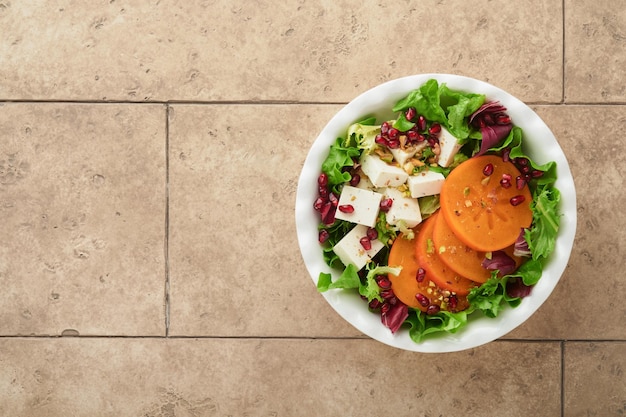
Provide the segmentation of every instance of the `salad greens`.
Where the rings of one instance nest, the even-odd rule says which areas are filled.
[[[453,333],[467,325],[472,315],[479,314],[494,318],[505,308],[518,306],[522,299],[540,279],[545,262],[554,250],[560,222],[559,208],[560,192],[554,185],[556,180],[556,162],[538,165],[523,151],[523,131],[505,118],[494,128],[477,124],[476,114],[492,112],[494,116],[502,117],[504,107],[494,102],[486,102],[485,95],[454,91],[431,79],[396,103],[392,110],[399,114],[390,124],[403,133],[413,128],[417,122],[407,119],[406,110],[413,109],[432,123],[440,123],[463,145],[450,166],[444,168],[428,163],[435,155],[429,146],[421,154],[427,168],[447,176],[451,170],[469,158],[485,153],[507,154],[510,159],[527,160],[535,174],[528,184],[532,197],[531,207],[533,221],[530,227],[522,231],[515,246],[517,252],[527,257],[525,262],[511,274],[501,276],[498,270],[492,271],[490,280],[472,289],[467,297],[469,307],[461,311],[439,311],[435,314],[427,314],[415,308],[408,308],[408,314],[401,317],[408,327],[410,336],[416,343],[422,341],[426,336],[443,332]],[[383,301],[376,277],[390,273],[396,275],[400,270],[387,265],[391,245],[400,233],[411,236],[413,231],[402,224],[392,225],[387,222],[385,212],[380,211],[375,227],[378,238],[385,246],[360,272],[352,263],[345,267],[332,248],[355,226],[350,222],[334,219],[330,224],[320,223],[319,229],[328,235],[322,246],[325,261],[331,268],[344,270],[334,283],[329,273],[321,273],[317,285],[320,292],[336,289],[358,292],[367,302]],[[381,125],[373,118],[367,118],[348,127],[346,137],[337,138],[321,167],[328,180],[328,189],[339,195],[342,187],[353,179],[355,163],[363,152],[368,154],[377,150],[376,137],[381,133]],[[439,210],[439,195],[418,198],[422,219]],[[484,135],[489,135],[490,147],[485,149]]]

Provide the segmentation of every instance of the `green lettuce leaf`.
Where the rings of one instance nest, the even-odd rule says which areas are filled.
[[[343,172],[341,168],[353,166],[354,163],[352,158],[360,156],[360,150],[356,148],[343,146],[343,138],[338,138],[334,144],[330,148],[329,154],[322,164],[322,171],[328,175],[329,183],[332,187],[338,185],[350,180],[352,176],[347,172]]]
[[[439,86],[437,80],[430,79],[419,88],[411,92],[404,98],[396,103],[393,108],[393,112],[404,111],[410,107],[415,108],[418,114],[422,115],[428,120],[445,124],[447,121],[445,113],[440,104],[440,99]]]
[[[334,282],[332,282],[331,275],[326,273],[320,273],[317,286],[319,292],[324,292],[330,289],[334,289],[338,288],[343,289],[351,289],[358,288],[361,284],[357,269],[353,264],[349,264],[344,270],[338,279]]]
[[[560,192],[555,187],[547,187],[540,190],[531,203],[531,207],[533,214],[533,223],[531,228],[526,231],[525,238],[528,243],[533,259],[546,258],[553,252],[555,245],[560,223],[560,218],[558,212],[558,206],[560,199]]]

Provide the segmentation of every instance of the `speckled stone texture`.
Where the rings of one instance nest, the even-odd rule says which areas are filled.
[[[626,16],[617,2],[606,0],[539,0],[328,1],[124,0],[0,1],[0,416],[32,417],[101,416],[181,417],[228,416],[345,416],[379,414],[399,416],[526,416],[597,417],[626,415],[624,250],[623,133],[626,129],[626,85],[621,71],[626,61]],[[309,146],[342,104],[381,82],[411,74],[432,72],[456,73],[488,81],[530,104],[553,130],[570,163],[578,198],[578,230],[568,267],[551,297],[528,321],[498,341],[467,351],[448,354],[420,354],[397,350],[367,338],[336,314],[316,289],[302,261],[295,234],[294,209],[298,177]]]

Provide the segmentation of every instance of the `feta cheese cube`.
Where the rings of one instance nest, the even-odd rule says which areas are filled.
[[[422,218],[419,205],[416,198],[406,197],[404,193],[394,188],[388,188],[384,190],[385,196],[393,200],[392,206],[388,211],[386,215],[386,219],[389,224],[395,225],[403,221],[407,227],[412,228],[421,222]]]
[[[375,226],[383,195],[376,192],[347,185],[344,185],[338,203],[338,207],[345,205],[351,205],[354,209],[351,213],[343,212],[338,208],[334,218],[371,227]]]
[[[368,227],[361,225],[356,225],[353,229],[336,244],[332,249],[341,261],[346,266],[350,264],[354,265],[359,270],[363,268],[384,246],[380,240],[376,239],[371,241],[371,250],[365,250],[360,242],[361,238],[366,237]]]
[[[443,167],[448,167],[453,161],[454,157],[459,151],[462,146],[463,145],[459,144],[457,138],[452,135],[448,130],[442,127],[441,132],[439,137],[440,153],[438,160],[438,164]]]
[[[408,147],[404,149],[398,148],[390,149],[391,154],[401,167],[420,150],[424,149],[427,145],[427,142],[424,141],[414,146]]]
[[[407,184],[412,197],[417,198],[439,194],[445,179],[443,174],[429,170],[423,171],[415,175],[409,177]]]
[[[360,159],[361,168],[375,187],[390,187],[398,186],[406,182],[408,175],[404,170],[396,166],[390,165],[383,161],[376,155],[363,155]]]
[[[366,175],[363,171],[359,169],[356,173],[360,175],[360,179],[359,183],[355,186],[358,188],[368,190],[375,191],[375,187],[374,186]]]

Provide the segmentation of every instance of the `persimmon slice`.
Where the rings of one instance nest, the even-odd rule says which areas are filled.
[[[442,187],[440,196],[441,212],[450,228],[459,240],[476,251],[485,252],[500,250],[512,245],[519,235],[522,228],[529,227],[532,221],[532,212],[530,208],[531,196],[528,186],[524,185],[522,189],[517,189],[516,178],[521,175],[514,164],[495,155],[485,155],[472,158],[462,163],[449,174]],[[500,182],[503,177],[511,177],[511,187],[503,187]],[[492,174],[487,176],[483,171],[488,164],[492,164],[487,171]]]
[[[471,288],[476,286],[475,282],[468,279],[455,272],[444,263],[439,256],[438,250],[435,246],[433,240],[433,232],[435,223],[441,211],[437,211],[424,222],[417,236],[415,250],[417,261],[426,272],[426,277],[439,287],[462,296],[469,294]]]
[[[451,269],[457,273],[473,281],[480,283],[486,282],[491,276],[491,271],[484,268],[482,263],[487,254],[483,252],[476,251],[459,240],[454,234],[447,224],[443,215],[438,215],[433,230],[433,239],[434,245],[442,262]],[[522,262],[522,258],[514,256],[514,246],[512,245],[502,250],[515,261],[517,268]]]

